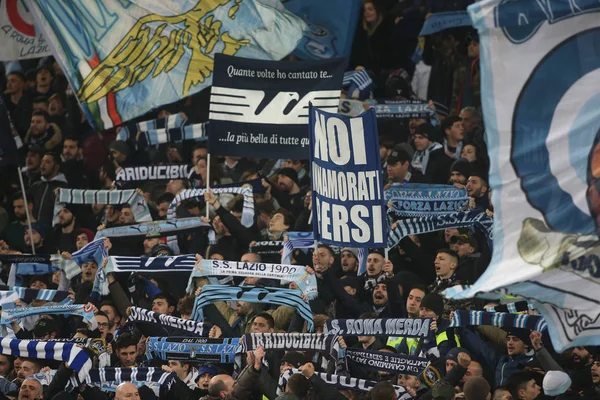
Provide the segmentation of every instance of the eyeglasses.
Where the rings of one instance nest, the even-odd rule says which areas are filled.
[[[109,325],[109,323],[98,323],[98,325],[97,323],[98,327],[108,327]]]

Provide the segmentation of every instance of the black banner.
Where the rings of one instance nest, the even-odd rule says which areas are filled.
[[[404,374],[416,376],[420,374],[427,366],[429,362],[428,358],[423,358],[385,352],[347,348],[345,351],[345,356],[347,360],[359,364],[372,371],[387,371],[396,374]]]
[[[248,59],[220,54],[216,54],[211,93],[209,143],[211,154],[261,158],[308,159],[309,154],[308,133],[308,111],[309,103],[323,110],[334,113],[338,111],[340,91],[344,70],[344,59],[337,59],[296,62],[280,62]]]
[[[353,336],[353,335],[370,336],[396,336],[426,338],[430,335],[430,323],[431,319],[413,318],[399,318],[395,319],[330,319],[326,321],[326,332],[329,334]]]

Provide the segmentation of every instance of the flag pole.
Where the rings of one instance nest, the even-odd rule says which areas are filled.
[[[17,165],[17,169],[20,183],[24,201],[25,211],[27,219],[29,232],[30,242],[32,253],[34,255],[36,254],[35,249],[31,219],[29,211],[27,197],[23,179],[21,169],[19,165]]]
[[[210,173],[211,161],[211,157],[210,153],[207,153],[207,158],[206,162],[207,166],[206,179],[206,184],[207,192],[210,188]],[[209,218],[209,205],[207,202],[205,206],[206,218]]]

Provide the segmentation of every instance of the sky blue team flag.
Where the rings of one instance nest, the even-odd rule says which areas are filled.
[[[361,0],[284,0],[283,3],[286,8],[307,22],[307,27],[301,40],[293,54],[303,59],[320,59],[342,57],[348,57],[351,49],[357,23],[359,20],[362,2]]]
[[[211,84],[215,53],[220,53],[258,59],[281,59],[293,51],[301,38],[306,25],[300,18],[289,12],[278,2],[273,6],[274,0],[113,0],[27,0],[28,5],[44,35],[51,44],[55,56],[72,86],[87,117],[97,131],[109,128],[143,114],[153,108],[170,103],[198,92]]]
[[[370,109],[354,118],[322,111],[311,105],[309,112],[310,147],[310,155],[312,178],[313,211],[316,217],[313,223],[315,240],[331,245],[345,247],[386,247],[386,229],[384,209],[385,206],[375,111]]]

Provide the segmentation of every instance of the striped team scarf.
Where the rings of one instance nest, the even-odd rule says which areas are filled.
[[[456,310],[449,325],[451,327],[460,327],[474,325],[488,325],[503,328],[516,328],[532,330],[540,332],[547,330],[547,324],[545,320],[542,316],[534,315],[491,312],[478,311]]]
[[[307,333],[246,333],[243,337],[238,353],[244,353],[248,351],[255,350],[261,346],[266,350],[306,351],[318,351],[330,360],[334,361],[338,359],[341,350],[338,341],[338,335]]]
[[[177,377],[175,373],[164,372],[161,368],[147,367],[134,367],[132,368],[94,368],[89,370],[87,376],[83,377],[79,376],[79,381],[71,378],[70,382],[73,387],[79,386],[79,382],[99,387],[103,390],[112,392],[116,390],[116,386],[124,382],[133,382],[138,388],[147,382],[154,382],[170,390],[172,384],[176,381]]]
[[[314,274],[308,274],[303,266],[279,264],[258,263],[214,260],[203,260],[196,265],[190,276],[188,283],[188,291],[191,291],[193,284],[193,279],[197,277],[212,276],[223,276],[256,277],[295,282],[303,293],[310,299],[315,299],[318,295],[316,278]]]
[[[428,217],[420,217],[402,220],[398,221],[398,226],[394,229],[389,231],[388,242],[388,248],[393,248],[405,237],[411,235],[416,235],[452,228],[458,228],[474,226],[485,233],[489,244],[492,237],[492,230],[493,218],[488,216],[485,212],[474,211],[462,212]]]
[[[156,357],[162,360],[176,360],[184,362],[220,364],[231,364],[236,363],[236,354],[239,353],[240,338],[194,338],[172,337],[150,337],[146,346],[146,353],[149,359]]]
[[[42,255],[24,254],[0,254],[0,262],[4,264],[32,263],[45,264],[51,264],[50,258],[49,254]]]
[[[1,314],[0,325],[9,325],[26,317],[46,314],[53,315],[73,315],[82,317],[91,327],[92,329],[96,329],[97,325],[93,310],[93,306],[86,304],[70,304],[68,305],[47,306],[33,307],[21,307],[9,309],[3,308]]]
[[[377,100],[367,99],[366,103],[372,106],[376,113],[378,119],[381,118],[390,118],[399,119],[414,118],[431,119],[435,116],[435,111],[431,109],[428,102],[417,100],[393,100],[379,104]]]
[[[144,149],[149,146],[170,143],[180,143],[184,141],[200,141],[207,140],[207,129],[208,123],[199,123],[201,124],[185,125],[169,129],[167,128],[145,131],[147,132],[142,132],[137,141],[137,148],[140,150]]]
[[[205,227],[211,227],[211,225],[203,222],[198,217],[191,217],[189,218],[171,219],[167,220],[155,221],[138,224],[108,228],[98,231],[95,237],[96,239],[108,237],[123,237],[134,236],[159,235],[163,236],[169,233],[176,232],[180,233],[185,231]]]
[[[253,191],[252,187],[216,187],[211,189],[214,195],[223,194],[242,194],[244,201],[241,221],[242,225],[248,228],[254,224],[254,204]],[[187,189],[179,193],[174,199],[169,206],[167,214],[167,219],[174,219],[176,210],[177,204],[187,199],[200,197],[203,198],[207,190],[206,188],[201,188],[199,189]]]
[[[17,292],[13,290],[10,290],[6,291],[0,291],[0,307],[5,308],[14,308],[16,307],[15,302],[20,298]]]
[[[14,286],[5,286],[0,286],[1,293],[8,293],[13,292],[22,300],[26,303],[30,304],[32,301],[37,300],[51,301],[52,302],[60,303],[68,299],[69,293],[68,291],[62,291],[46,289],[36,289]]]
[[[348,97],[353,97],[355,90],[359,92],[358,98],[363,99],[369,97],[373,84],[373,80],[365,69],[358,71],[349,71],[345,72],[342,84],[342,88],[346,88],[348,91]]]
[[[116,182],[130,182],[145,181],[168,180],[188,180],[192,170],[188,164],[170,164],[168,165],[161,165],[141,166],[121,168],[116,177]]]
[[[17,265],[16,275],[29,275],[48,274],[60,270],[64,272],[68,279],[71,279],[81,273],[81,270],[77,263],[72,260],[67,260],[58,254],[42,255],[21,254],[19,255],[6,255],[10,257],[4,257],[1,261],[5,263],[12,263]]]
[[[164,129],[164,128],[171,129],[181,127],[187,120],[179,113],[162,118],[138,122],[130,122],[122,126],[117,136],[116,140],[120,140],[125,141],[129,140],[132,136],[135,137],[138,132],[146,132],[151,130]]]
[[[291,264],[291,257],[294,249],[311,249],[315,247],[314,235],[313,232],[288,232],[284,235],[287,235],[288,240],[284,242],[283,250],[282,255],[282,264]]]
[[[451,185],[438,185],[407,183],[400,186],[392,186],[386,192],[386,199],[390,198],[392,207],[388,210],[388,214],[394,215],[400,218],[413,217],[430,216],[448,214],[456,212],[460,210],[468,203],[469,199],[465,189],[459,189]]]
[[[526,312],[530,310],[534,310],[535,308],[534,306],[526,301],[517,301],[517,302],[505,304],[502,304],[492,307],[485,308],[485,311],[490,312],[515,313],[513,314],[519,313]]]
[[[314,322],[311,309],[308,303],[302,297],[302,292],[298,290],[249,286],[236,287],[217,285],[205,285],[202,289],[200,296],[196,297],[192,314],[192,319],[199,321],[204,321],[203,307],[218,301],[226,301],[231,300],[255,303],[274,304],[295,308],[301,316],[307,323],[307,329],[312,332],[314,329]]]
[[[98,266],[102,265],[104,258],[106,258],[108,254],[108,251],[105,246],[104,239],[95,239],[95,240],[87,244],[82,248],[72,254],[72,260],[79,265],[92,261],[95,261]]]
[[[188,332],[197,336],[203,337],[208,336],[209,328],[204,325],[204,323],[192,320],[187,320],[164,314],[160,314],[152,311],[137,307],[130,307],[130,314],[127,322],[136,322],[149,323],[166,327],[173,328]]]
[[[54,221],[54,226],[58,221],[58,215],[62,208],[62,203],[79,204],[104,204],[115,205],[127,203],[131,205],[136,222],[141,222],[152,221],[148,206],[143,196],[137,193],[135,189],[121,190],[99,190],[69,189],[61,188],[56,199],[54,211],[55,216]]]
[[[80,380],[84,380],[92,366],[92,361],[84,349],[72,343],[66,343],[42,341],[36,341],[2,338],[0,341],[0,354],[18,357],[62,361],[68,363],[71,369],[77,371]]]
[[[378,382],[371,381],[350,377],[319,372],[314,373],[328,384],[340,389],[355,391],[355,392],[368,393]],[[297,369],[290,369],[279,376],[278,384],[277,395],[281,395],[289,379],[292,375],[301,373],[301,371]],[[414,398],[401,386],[393,385],[398,400],[410,400]]]

